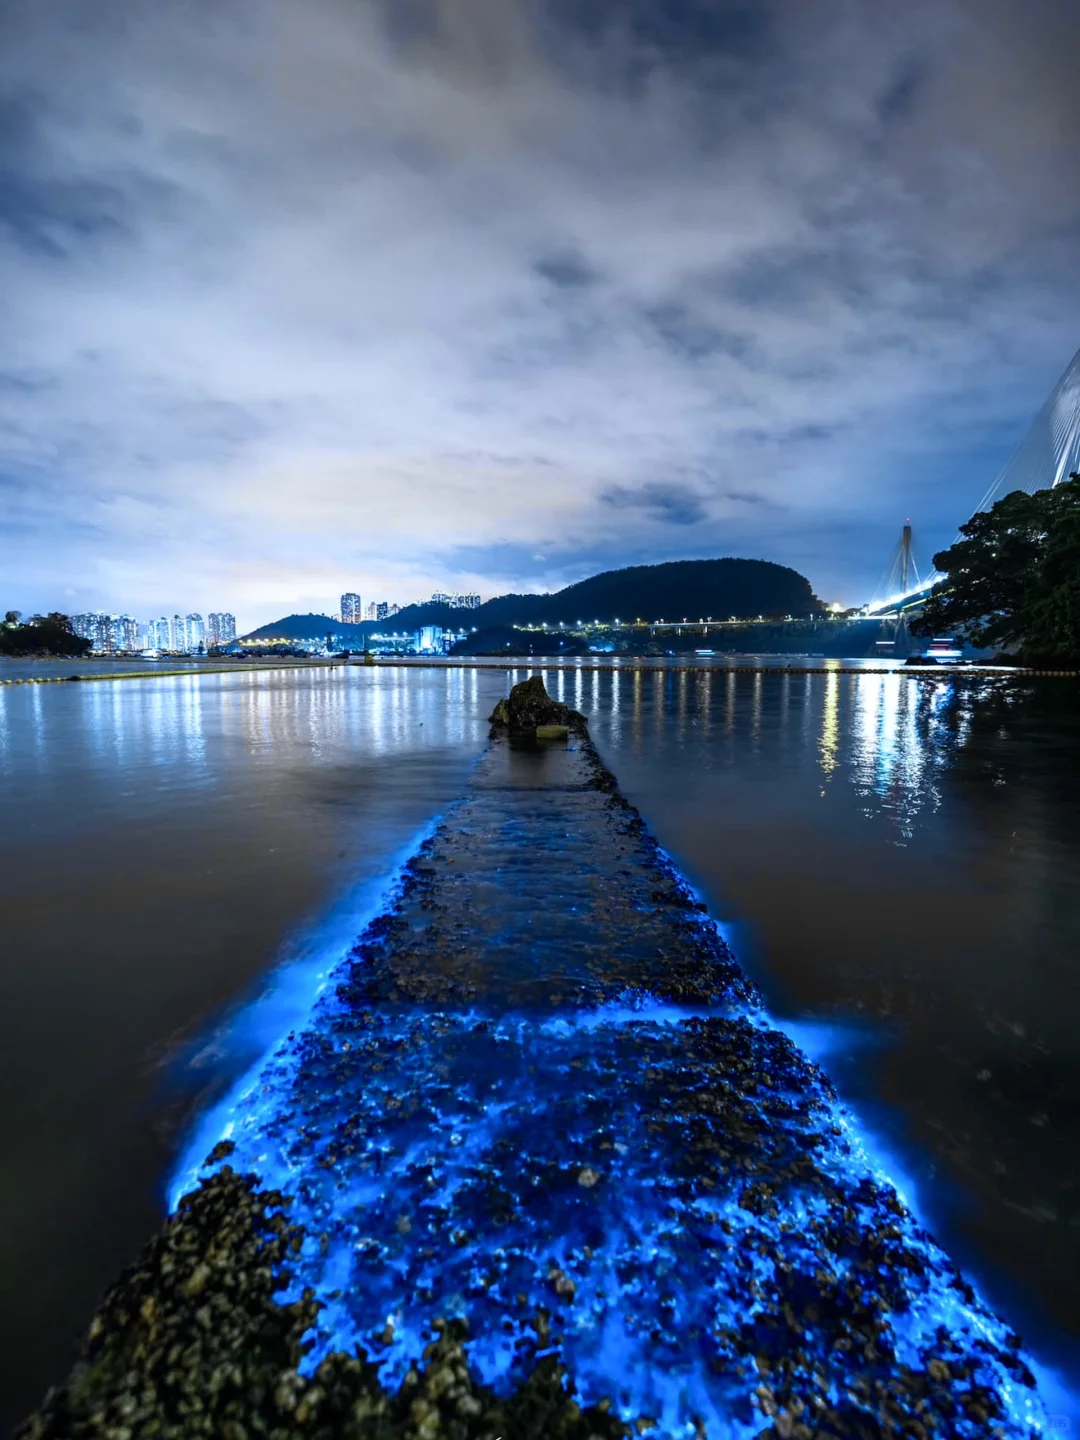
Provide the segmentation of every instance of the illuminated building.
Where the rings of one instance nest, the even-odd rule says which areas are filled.
[[[92,650],[103,653],[129,652],[139,649],[139,625],[136,619],[129,615],[112,616],[104,612],[90,612],[70,617],[75,634],[90,641]]]
[[[432,597],[431,603],[446,605],[451,608],[462,608],[471,609],[480,607],[481,601],[479,594],[464,594],[440,592],[435,592]]]
[[[414,633],[414,646],[418,654],[442,654],[444,649],[444,632],[441,626],[427,626]]]
[[[110,617],[103,612],[89,612],[71,617],[73,631],[81,637],[90,641],[92,650],[106,653],[111,647]]]
[[[389,606],[388,602],[379,602],[376,607],[376,612],[375,619],[379,621],[385,620],[388,616],[389,612]]]
[[[340,615],[343,623],[359,623],[363,618],[361,596],[354,592],[347,592],[341,595],[340,606]]]
[[[171,648],[171,638],[169,621],[165,616],[158,619],[150,620],[147,625],[147,649],[159,651],[164,651]]]
[[[206,636],[208,646],[222,646],[230,644],[236,639],[236,624],[235,617],[229,612],[210,612],[208,616]],[[347,597],[343,597],[343,602]]]
[[[137,620],[128,614],[109,618],[109,649],[113,651],[133,652],[139,649],[139,625]]]

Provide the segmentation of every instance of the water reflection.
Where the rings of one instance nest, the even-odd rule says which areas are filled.
[[[396,851],[461,790],[487,733],[484,719],[505,687],[505,675],[357,669],[251,672],[74,685],[0,687],[0,1265],[5,1352],[0,1371],[0,1428],[4,1433],[70,1365],[71,1349],[100,1294],[160,1222],[159,1190],[189,1090],[164,1101],[160,1063],[182,1032],[200,1035],[188,1076],[202,1090],[229,1075],[260,1037],[214,1018],[266,983],[266,1002],[245,1014],[261,1025],[289,1024],[289,965],[310,968],[353,942],[371,889],[380,890]]]
[[[935,1229],[1060,1363],[1080,1369],[1080,1297],[1067,1277],[1080,1272],[1080,1187],[1075,1180],[1080,1124],[1074,1098],[1080,1082],[1080,891],[1080,839],[1074,819],[1080,808],[1080,719],[1070,683],[973,676],[843,675],[715,673],[665,697],[659,675],[628,688],[629,723],[610,727],[603,707],[593,728],[624,788],[701,891],[713,914],[736,923],[736,945],[777,1014],[860,1029],[874,1042],[828,1061],[845,1093],[915,1174]]]
[[[820,767],[826,783],[837,767],[838,761],[839,733],[839,679],[834,673],[826,676],[819,747]]]

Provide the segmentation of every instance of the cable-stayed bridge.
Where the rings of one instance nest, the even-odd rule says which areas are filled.
[[[1031,493],[1042,488],[1053,488],[1080,469],[1080,350],[1077,351],[1020,443],[975,508],[975,513],[989,509],[1000,497],[1019,489]],[[941,576],[935,571],[920,577],[912,550],[911,522],[906,522],[883,588],[884,598],[873,600],[864,612],[871,617],[897,615],[919,608]]]

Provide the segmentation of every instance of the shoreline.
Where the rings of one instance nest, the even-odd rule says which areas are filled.
[[[184,668],[122,671],[115,673],[94,673],[58,676],[31,676],[3,678],[0,671],[0,685],[80,683],[134,679],[169,678],[212,674],[254,673],[297,669],[342,668],[346,661],[324,660],[271,661],[265,664],[241,663],[229,666],[223,665],[189,666]],[[55,657],[30,657],[30,659],[15,659],[14,663],[55,663],[72,664],[79,663],[79,658]],[[96,660],[89,663],[103,663]]]
[[[191,676],[320,669],[411,669],[594,673],[725,674],[734,672],[759,675],[893,675],[915,679],[954,678],[1080,678],[1079,669],[1029,669],[1017,666],[927,664],[923,666],[901,665],[893,667],[854,664],[842,661],[820,665],[762,664],[752,665],[733,661],[707,664],[695,663],[657,663],[648,659],[576,662],[538,657],[426,659],[422,657],[377,657],[374,666],[355,659],[322,659],[255,662],[162,669],[52,676],[28,676],[4,678],[0,669],[0,686],[78,683]],[[13,658],[14,663],[78,663],[63,657],[44,657],[27,661]]]

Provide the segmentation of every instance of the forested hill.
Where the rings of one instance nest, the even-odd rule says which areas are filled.
[[[534,608],[536,619],[552,622],[677,619],[807,615],[820,608],[808,580],[793,569],[766,561],[728,558],[708,560],[680,561],[604,572],[548,596],[504,597],[506,601],[525,600]],[[494,600],[488,606],[502,605],[504,600]]]
[[[725,558],[661,563],[605,572],[550,594],[503,595],[469,611],[429,603],[407,606],[389,621],[345,625],[320,615],[291,616],[251,632],[251,639],[311,638],[331,632],[343,639],[357,639],[376,631],[408,632],[425,625],[441,625],[448,628],[567,623],[713,618],[805,617],[821,609],[808,580],[793,569],[763,560]]]

